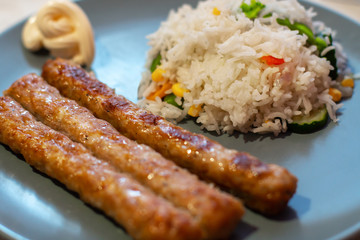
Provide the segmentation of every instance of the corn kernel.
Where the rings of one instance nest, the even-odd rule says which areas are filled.
[[[160,82],[164,80],[165,79],[163,75],[165,72],[165,70],[161,68],[158,67],[158,69],[157,67],[151,75],[153,81],[156,82]]]
[[[214,7],[213,9],[213,13],[212,11],[213,15],[217,15],[216,16],[220,15],[221,11],[219,10],[217,9],[219,8]]]
[[[334,102],[338,102],[340,101],[342,97],[342,93],[337,89],[333,88],[329,88],[329,95],[333,97],[332,98]]]
[[[188,111],[188,115],[192,116],[193,117],[198,117],[202,107],[201,105],[192,105]]]
[[[353,88],[354,86],[354,80],[352,78],[348,78],[343,80],[342,79],[341,85],[345,87],[349,87]]]
[[[187,89],[183,88],[182,88],[180,83],[175,83],[172,87],[172,91],[174,94],[175,95],[179,97],[183,97],[184,93],[188,91]]]

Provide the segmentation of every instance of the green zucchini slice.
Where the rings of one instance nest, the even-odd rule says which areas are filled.
[[[310,114],[308,115],[297,116],[293,118],[293,122],[288,124],[288,127],[292,132],[304,134],[302,133],[311,133],[316,131],[322,128],[327,124],[328,120],[328,113],[326,107],[324,106],[325,107],[310,112]]]

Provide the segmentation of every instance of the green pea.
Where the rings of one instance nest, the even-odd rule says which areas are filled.
[[[160,65],[162,57],[161,58],[160,52],[157,56],[152,62],[150,69],[151,72],[154,72],[158,65]]]
[[[172,93],[164,97],[163,101],[164,101],[178,108],[182,109],[182,107],[175,101],[176,97],[177,96]]]

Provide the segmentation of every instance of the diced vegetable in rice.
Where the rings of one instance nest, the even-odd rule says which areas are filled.
[[[234,131],[262,133],[271,132],[276,135],[287,130],[295,117],[309,115],[325,106],[331,120],[337,121],[336,112],[341,105],[335,102],[330,89],[338,89],[343,98],[353,95],[351,83],[341,84],[343,79],[349,75],[344,54],[340,45],[333,41],[334,33],[322,23],[313,21],[315,14],[312,9],[307,10],[295,0],[284,1],[270,0],[255,1],[229,0],[207,0],[199,3],[195,9],[185,4],[176,11],[171,11],[166,21],[162,22],[160,28],[148,37],[151,48],[148,54],[148,60],[139,89],[139,104],[148,110],[171,120],[180,121],[187,116],[197,117],[196,121],[209,131],[232,133]]]

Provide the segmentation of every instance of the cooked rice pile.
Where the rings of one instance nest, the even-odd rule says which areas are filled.
[[[171,120],[180,121],[186,116],[191,106],[200,106],[200,112],[196,121],[209,131],[226,132],[230,133],[234,131],[262,133],[272,132],[276,135],[287,130],[287,123],[291,123],[294,116],[307,114],[314,109],[318,109],[326,105],[330,117],[333,121],[337,121],[335,112],[341,106],[333,102],[327,91],[332,83],[328,72],[333,68],[325,58],[318,57],[316,46],[306,46],[307,37],[278,24],[276,20],[279,16],[307,24],[314,31],[321,28],[322,31],[331,31],[320,23],[312,23],[312,17],[316,14],[311,10],[306,10],[296,1],[280,1],[270,0],[261,2],[266,5],[260,15],[265,15],[271,12],[272,16],[268,18],[259,17],[253,21],[238,10],[243,1],[239,0],[212,0],[199,3],[195,9],[186,4],[175,11],[171,11],[166,21],[162,23],[158,31],[148,36],[150,48],[146,69],[149,69],[152,60],[160,53],[162,57],[161,68],[165,70],[163,82],[152,82],[150,70],[145,72],[139,88],[139,104],[154,113]],[[153,101],[145,99],[148,95],[165,82],[181,84],[186,91],[182,99],[177,97],[176,102],[183,105],[183,110],[162,101],[159,96]],[[263,55],[285,60],[283,64],[270,66],[260,60]],[[323,51],[337,47],[339,67],[340,71],[344,70],[346,62],[337,43]],[[216,9],[220,15],[213,14]],[[165,94],[172,93],[170,88]]]

